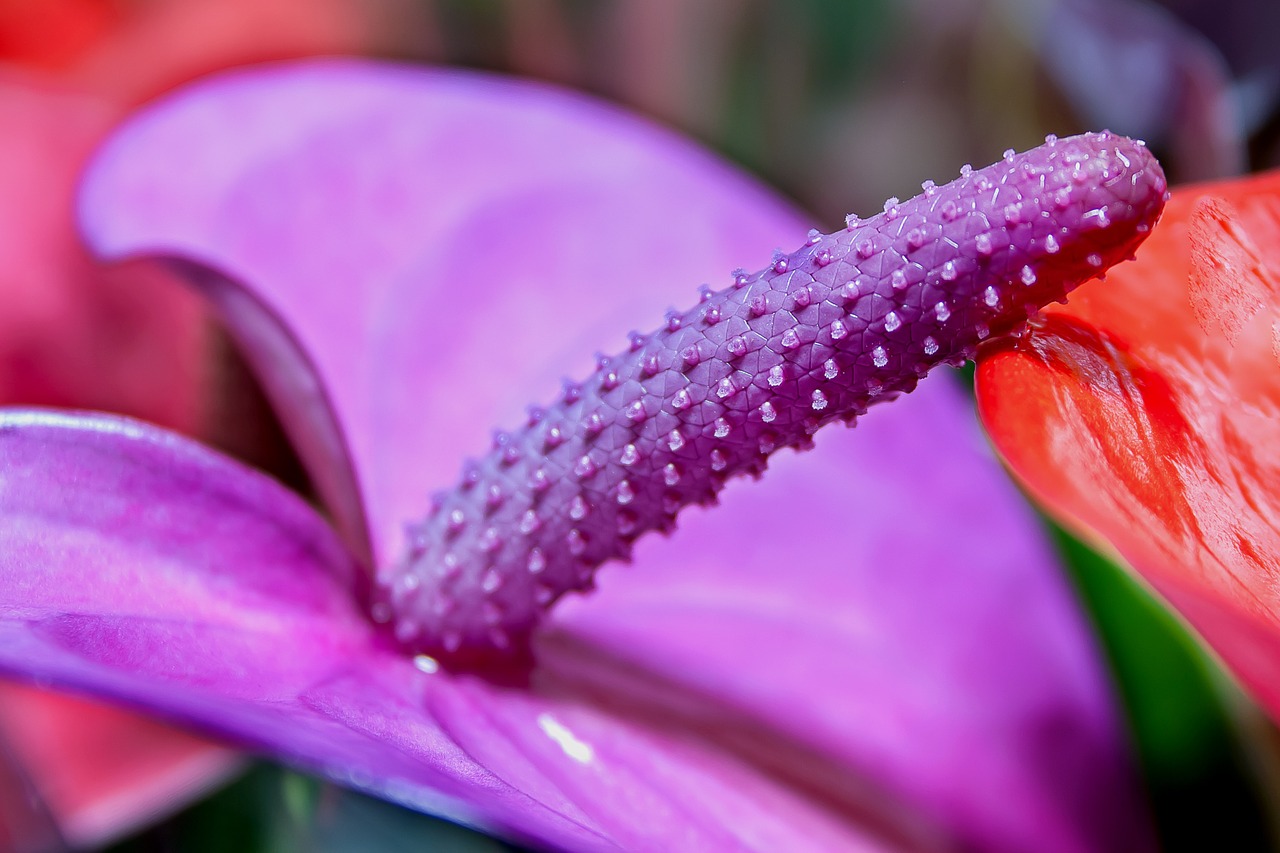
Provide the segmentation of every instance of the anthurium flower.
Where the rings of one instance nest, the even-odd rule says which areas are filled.
[[[995,354],[980,365],[978,389],[983,419],[1002,454],[1031,492],[1056,514],[1115,549],[1200,632],[1272,714],[1280,713],[1280,604],[1280,539],[1275,522],[1280,501],[1280,471],[1274,454],[1280,439],[1276,377],[1280,375],[1280,175],[1271,174],[1176,189],[1161,226],[1139,253],[1138,262],[1118,268],[1103,285],[1084,286],[1068,307],[1054,310],[1016,348]]]
[[[761,483],[729,482],[715,510],[687,509],[670,537],[637,540],[631,569],[602,572],[594,595],[562,602],[534,634],[527,672],[447,670],[434,657],[408,655],[363,599],[377,572],[407,552],[405,524],[426,514],[429,490],[453,484],[462,458],[488,448],[487,425],[524,423],[530,399],[556,397],[560,374],[596,376],[590,353],[690,296],[689,287],[804,236],[805,224],[788,205],[690,145],[600,105],[538,86],[475,76],[346,63],[315,63],[227,75],[196,86],[133,117],[106,146],[86,178],[82,216],[89,241],[104,258],[152,258],[186,274],[221,310],[280,406],[334,526],[277,483],[188,441],[143,424],[102,416],[12,410],[0,417],[0,668],[145,708],[383,796],[529,843],[572,849],[1148,849],[1152,840],[1109,691],[1090,639],[1034,523],[983,450],[960,392],[941,381],[866,419],[855,432],[819,433],[814,451],[778,454]],[[976,336],[985,289],[964,304]],[[1111,168],[1086,145],[1081,168]],[[810,256],[817,242],[770,263]],[[973,187],[1001,171],[966,174]]]

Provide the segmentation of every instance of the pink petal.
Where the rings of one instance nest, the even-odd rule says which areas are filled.
[[[718,511],[690,514],[672,539],[640,543],[635,568],[602,573],[600,594],[562,608],[540,641],[532,691],[436,675],[430,708],[451,739],[507,783],[626,847],[661,839],[761,847],[851,843],[869,828],[882,838],[1006,849],[1142,848],[1151,842],[1109,692],[1086,631],[1031,518],[984,451],[961,397],[938,381],[915,398],[872,416],[856,434],[822,436],[817,452],[780,461],[761,484],[735,483]],[[689,303],[698,280],[724,283],[733,265],[763,266],[775,244],[801,241],[805,228],[789,208],[687,144],[599,105],[542,87],[473,76],[342,63],[315,63],[219,77],[138,116],[107,146],[85,186],[83,216],[89,239],[105,257],[169,256],[217,301],[257,364],[347,540],[382,564],[399,556],[403,524],[425,513],[427,491],[454,481],[463,456],[486,448],[488,426],[518,423],[524,404],[552,398],[559,374],[586,375],[594,348],[618,348],[630,326],[656,326],[667,303]],[[309,692],[309,701],[382,738],[439,737],[384,691],[338,679]]]

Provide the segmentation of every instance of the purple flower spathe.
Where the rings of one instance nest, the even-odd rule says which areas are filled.
[[[817,451],[778,459],[763,482],[732,484],[717,511],[689,513],[671,539],[640,543],[634,569],[602,577],[598,593],[557,610],[536,641],[537,663],[525,687],[420,669],[380,639],[351,594],[362,564],[393,559],[428,490],[450,482],[462,457],[485,449],[488,425],[519,422],[523,403],[553,394],[560,374],[585,375],[591,352],[688,299],[692,286],[803,237],[804,226],[779,202],[695,150],[607,109],[546,89],[476,77],[345,64],[313,64],[231,75],[194,88],[135,118],[107,148],[86,184],[85,218],[90,239],[104,256],[171,256],[221,305],[272,390],[347,543],[276,484],[178,439],[112,420],[14,412],[1,425],[0,667],[152,708],[381,794],[527,841],[578,849],[811,849],[889,846],[1064,849],[1137,848],[1150,842],[1107,688],[1083,628],[1030,521],[982,448],[958,394],[938,382],[844,434],[820,436]]]

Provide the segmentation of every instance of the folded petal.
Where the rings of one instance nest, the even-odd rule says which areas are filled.
[[[957,842],[991,849],[1145,847],[1150,839],[1110,696],[1087,633],[1031,519],[984,453],[961,396],[937,381],[917,398],[871,416],[857,434],[820,436],[817,452],[781,459],[761,484],[735,483],[718,510],[690,514],[673,538],[639,543],[634,569],[604,573],[599,594],[561,608],[540,640],[530,685],[505,686],[466,676],[432,674],[426,723],[392,678],[377,690],[349,675],[318,684],[306,698],[335,719],[394,743],[446,739],[513,788],[619,845],[821,846],[875,840],[926,847]],[[592,349],[617,347],[630,327],[656,325],[666,304],[688,302],[698,281],[726,281],[732,265],[763,266],[775,244],[803,239],[802,221],[785,205],[695,148],[606,107],[543,87],[475,76],[341,63],[316,63],[218,77],[139,115],[105,148],[87,180],[82,208],[86,234],[103,257],[164,257],[213,297],[251,355],[349,544],[376,564],[398,558],[405,524],[425,513],[427,490],[452,482],[465,455],[485,450],[487,427],[516,423],[524,405],[553,397],[559,374],[587,375]]]
[[[1057,513],[1110,544],[1188,618],[1273,713],[1280,713],[1280,540],[1276,522],[1280,506],[1280,290],[1280,173],[1178,189],[1136,263],[1117,268],[1107,281],[1081,288],[1068,309],[1055,310],[1019,348],[987,359],[978,374],[983,419],[1006,460],[1031,491]]]

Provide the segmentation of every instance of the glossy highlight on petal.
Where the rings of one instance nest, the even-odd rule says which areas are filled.
[[[652,530],[669,531],[682,507],[713,502],[730,476],[761,473],[774,451],[811,445],[810,436],[827,423],[856,420],[870,406],[911,390],[933,366],[967,358],[981,341],[1017,328],[1032,312],[1132,254],[1160,215],[1167,191],[1161,167],[1142,144],[1104,132],[1048,142],[1038,149],[1003,160],[908,201],[887,203],[884,212],[830,236],[812,230],[804,246],[761,271],[713,292],[650,335],[634,337],[629,351],[604,359],[571,401],[559,400],[514,434],[503,434],[463,483],[439,500],[426,520],[413,528],[408,557],[380,573],[378,602],[405,646],[456,661],[522,651],[545,609],[567,591],[590,589],[600,564],[629,557],[634,540]],[[514,536],[498,536],[531,512],[541,523]],[[535,472],[550,480],[549,488],[532,488]],[[500,506],[485,497],[496,490],[505,496]],[[527,570],[535,552],[537,572]],[[674,483],[668,471],[684,471]]]

